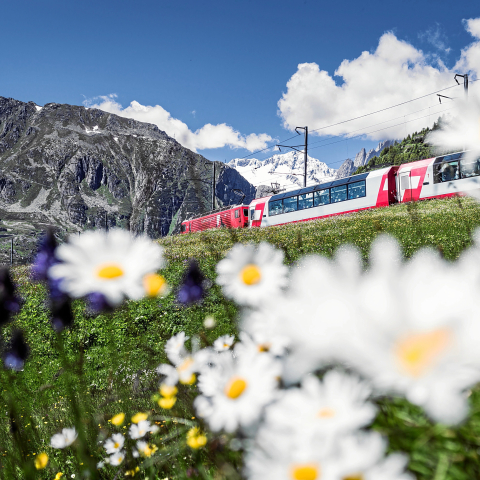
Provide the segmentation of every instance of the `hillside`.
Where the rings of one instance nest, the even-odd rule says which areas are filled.
[[[87,229],[119,226],[156,238],[178,231],[181,221],[192,214],[204,212],[211,208],[212,162],[184,147],[155,126],[94,109],[53,103],[40,107],[31,102],[27,103],[0,97],[0,235],[14,235],[15,262],[24,262],[30,259],[38,237],[48,225],[55,227],[59,236],[64,237],[69,233]],[[231,189],[241,189],[246,195],[246,202],[255,196],[255,190],[236,170],[216,161],[216,205],[237,203],[239,198]],[[0,245],[0,262],[5,262],[6,245]]]

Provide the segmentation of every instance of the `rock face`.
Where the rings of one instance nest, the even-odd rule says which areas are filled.
[[[33,238],[48,225],[55,226],[62,235],[86,229],[118,226],[128,228],[135,233],[145,233],[154,238],[178,231],[181,222],[187,217],[210,209],[212,192],[212,162],[182,146],[156,126],[121,117],[95,109],[51,103],[40,108],[32,102],[26,103],[0,96],[0,217],[9,232],[15,234],[15,224],[22,224]],[[246,195],[245,202],[249,202],[255,197],[255,189],[236,170],[216,161],[216,186],[215,193],[217,205],[235,204],[241,199],[231,189],[240,188]]]
[[[350,159],[346,159],[342,164],[338,170],[336,174],[335,178],[338,179],[350,176],[353,171],[355,170],[354,163],[355,162]]]

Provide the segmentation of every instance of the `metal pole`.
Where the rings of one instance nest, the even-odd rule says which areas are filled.
[[[213,171],[212,188],[212,210],[215,210],[215,160],[213,163]]]
[[[13,237],[11,237],[11,241],[10,258],[10,265],[13,265]]]
[[[466,97],[468,98],[468,74],[465,74],[464,77],[464,88]]]
[[[308,126],[306,126],[304,127],[305,131],[305,141],[304,160],[304,187],[308,186],[307,185],[307,160],[308,156],[307,152],[308,146]]]

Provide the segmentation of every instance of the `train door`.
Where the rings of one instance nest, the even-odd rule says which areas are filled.
[[[410,171],[407,172],[400,172],[397,177],[398,181],[398,186],[397,190],[398,194],[398,202],[407,202],[412,201],[412,191]]]

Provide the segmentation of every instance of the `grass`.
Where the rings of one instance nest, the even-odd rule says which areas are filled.
[[[390,233],[402,244],[405,257],[410,257],[420,248],[426,246],[437,249],[449,260],[455,260],[471,242],[473,230],[480,226],[480,209],[473,200],[460,198],[401,205],[316,221],[261,229],[219,230],[165,238],[158,242],[164,246],[168,264],[163,273],[173,292],[163,299],[127,302],[113,313],[92,315],[81,300],[74,302],[75,325],[59,336],[51,329],[45,286],[30,282],[28,267],[15,267],[14,275],[25,304],[12,323],[1,328],[6,340],[15,327],[23,330],[31,350],[23,372],[14,373],[1,370],[0,421],[0,479],[27,478],[52,479],[59,470],[68,478],[74,474],[78,480],[88,468],[95,479],[95,465],[103,456],[102,447],[97,442],[118,429],[107,421],[113,415],[122,411],[129,417],[139,411],[148,411],[161,428],[155,439],[162,447],[147,470],[138,474],[138,478],[236,478],[241,465],[241,455],[226,448],[228,436],[210,434],[208,448],[194,452],[185,445],[185,432],[190,427],[173,418],[178,417],[201,426],[190,406],[194,393],[191,387],[182,387],[177,404],[172,411],[163,411],[151,398],[159,385],[154,368],[167,360],[163,350],[166,340],[180,331],[199,336],[204,344],[210,343],[221,334],[236,334],[236,306],[222,297],[220,289],[214,285],[216,264],[234,243],[267,241],[284,251],[286,262],[291,264],[306,254],[319,254],[331,257],[340,245],[348,243],[358,246],[367,264],[370,245],[379,233]],[[391,451],[405,451],[410,457],[409,469],[421,480],[464,480],[480,477],[480,391],[474,390],[471,395],[472,413],[468,421],[458,429],[432,424],[419,409],[400,399],[379,400],[380,411],[374,426],[389,438]],[[176,303],[175,293],[191,257],[195,257],[212,284],[202,305],[182,307]],[[50,436],[75,424],[83,426],[87,448],[73,456],[71,449],[55,450],[48,446]],[[35,471],[32,459],[42,451],[46,451],[52,460],[46,470]],[[204,329],[203,323],[206,316],[214,316],[218,325],[212,330]],[[117,472],[112,466],[100,471],[100,478],[113,479]],[[129,422],[119,429],[125,433]]]

